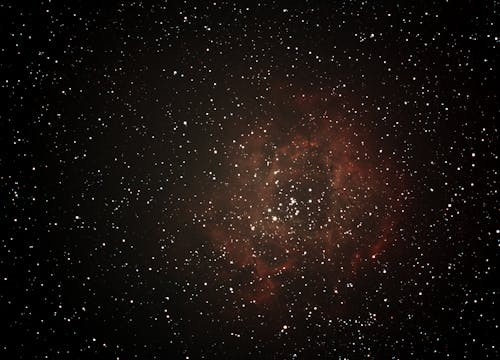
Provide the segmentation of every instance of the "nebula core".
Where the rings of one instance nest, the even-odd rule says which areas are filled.
[[[405,178],[382,151],[377,151],[368,135],[339,117],[333,118],[326,112],[318,118],[308,119],[286,132],[279,131],[271,125],[264,125],[242,135],[230,144],[227,151],[231,154],[228,166],[230,170],[213,196],[206,226],[212,244],[228,262],[230,271],[242,272],[244,280],[236,295],[256,303],[271,306],[287,294],[289,284],[296,284],[304,273],[311,272],[319,276],[312,291],[332,296],[364,267],[364,263],[377,261],[397,235],[395,231],[408,200],[403,191]]]

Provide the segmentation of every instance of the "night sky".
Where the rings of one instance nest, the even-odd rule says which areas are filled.
[[[0,356],[4,359],[324,359],[499,359],[500,335],[497,315],[499,242],[497,87],[498,4],[493,1],[405,1],[396,3],[369,1],[208,1],[117,2],[47,1],[24,5],[9,1],[1,3],[0,86],[2,97],[0,115],[0,245],[0,299],[2,334]]]

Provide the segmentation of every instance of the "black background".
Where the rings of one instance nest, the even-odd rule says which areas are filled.
[[[496,83],[497,10],[493,1],[449,2],[420,1],[399,3],[306,1],[302,2],[170,2],[146,3],[42,2],[38,5],[0,4],[2,41],[0,47],[2,108],[0,117],[1,259],[2,352],[11,359],[107,359],[262,358],[276,359],[359,358],[498,358],[498,324],[494,310],[498,292],[496,278],[498,249]],[[222,179],[229,177],[230,143],[239,135],[268,122],[284,134],[309,116],[321,115],[327,108],[371,135],[374,149],[382,149],[405,175],[409,206],[397,227],[394,244],[377,266],[365,266],[353,290],[344,294],[347,311],[330,317],[319,311],[308,317],[307,301],[295,293],[286,295],[279,311],[249,306],[239,317],[233,310],[238,306],[216,278],[221,266],[207,234],[189,220],[203,198],[216,191],[205,175],[212,170]],[[321,106],[312,105],[300,111],[292,105],[296,95],[329,94]],[[295,322],[288,335],[275,330],[288,321],[289,311],[295,313]],[[372,325],[361,325],[368,312],[378,313]],[[381,267],[390,269],[383,277]]]

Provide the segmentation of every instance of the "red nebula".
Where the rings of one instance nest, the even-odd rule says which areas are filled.
[[[211,197],[210,221],[206,223],[214,249],[222,254],[229,269],[245,273],[236,295],[253,303],[269,305],[279,300],[294,279],[305,273],[325,276],[327,285],[333,291],[340,281],[352,279],[360,270],[360,264],[372,261],[383,255],[386,247],[393,240],[395,227],[399,220],[404,202],[402,196],[403,178],[388,158],[373,145],[373,139],[366,133],[340,119],[332,119],[326,114],[319,119],[310,120],[285,132],[268,125],[242,135],[238,140],[231,143],[226,150],[229,155],[225,184]]]

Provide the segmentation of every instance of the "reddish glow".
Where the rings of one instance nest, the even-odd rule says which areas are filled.
[[[379,258],[392,240],[399,214],[393,210],[400,208],[401,179],[388,159],[384,158],[372,145],[370,136],[359,129],[344,125],[340,119],[334,120],[325,115],[319,120],[311,121],[284,134],[276,129],[269,127],[243,135],[231,145],[230,172],[227,176],[227,185],[215,194],[211,216],[213,220],[208,226],[212,243],[246,280],[238,293],[241,298],[267,305],[281,296],[287,284],[306,273],[324,276],[328,287],[335,289],[339,281],[347,280],[357,275],[365,262]]]

